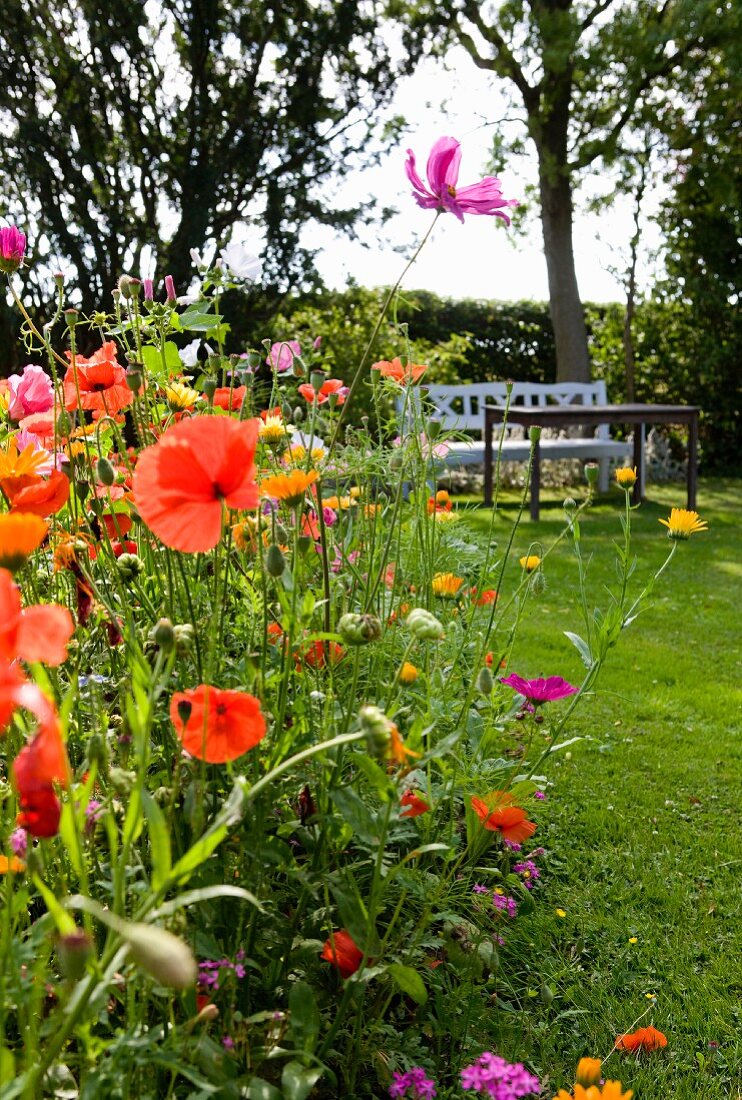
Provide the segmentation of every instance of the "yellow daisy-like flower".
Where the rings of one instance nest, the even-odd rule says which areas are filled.
[[[578,1064],[576,1074],[576,1083],[584,1087],[598,1085],[602,1076],[601,1071],[602,1064],[600,1058],[582,1057]]]
[[[382,504],[375,503],[365,504],[363,511],[365,516],[372,518],[381,512],[383,508]]]
[[[287,434],[288,428],[283,419],[280,415],[269,415],[260,424],[258,430],[259,439],[269,446],[276,446],[283,443]]]
[[[433,593],[438,596],[445,598],[455,598],[464,583],[464,579],[452,573],[439,573],[433,576],[431,584]]]
[[[0,515],[0,566],[14,572],[21,568],[27,559],[40,545],[48,531],[48,523],[38,515],[18,512]]]
[[[356,506],[357,502],[351,495],[339,497],[334,496],[324,499],[323,504],[335,511],[346,510]]]
[[[629,489],[633,487],[637,479],[637,472],[636,467],[624,467],[615,470],[615,477],[617,482],[623,489]]]
[[[351,499],[356,500],[361,497],[361,489],[357,486],[352,486],[349,491],[349,495]]]
[[[586,1088],[579,1084],[575,1084],[573,1094],[562,1089],[553,1100],[631,1100],[634,1091],[629,1089],[624,1092],[621,1082],[608,1080],[602,1086],[594,1085]]]
[[[688,540],[693,533],[708,530],[708,525],[705,521],[701,521],[697,512],[684,509],[672,508],[669,520],[662,519],[658,521],[668,528],[668,538],[676,540]]]
[[[300,444],[296,444],[284,453],[283,458],[284,463],[294,463],[298,465],[302,463],[306,458],[307,452],[305,447]],[[311,448],[310,459],[315,465],[319,465],[325,457],[326,451],[320,447]]]
[[[317,472],[313,470],[307,472],[296,469],[287,474],[280,474],[266,478],[262,481],[260,486],[262,494],[284,502],[291,507],[297,507],[303,502],[307,489],[317,478]]]
[[[529,556],[524,556],[519,559],[519,563],[521,567],[526,573],[530,573],[536,570],[541,564],[541,558],[537,555],[527,555]]]
[[[399,673],[399,681],[404,684],[413,684],[417,679],[419,674],[417,669],[411,662],[404,662]]]
[[[38,471],[49,459],[49,453],[42,449],[35,449],[31,443],[19,452],[15,439],[11,439],[5,449],[0,451],[0,480],[8,478],[15,478],[38,475]]]
[[[435,523],[442,524],[454,523],[458,521],[459,517],[456,512],[437,511],[433,513],[432,517]]]
[[[167,402],[172,412],[186,411],[194,407],[199,400],[201,399],[202,395],[192,388],[180,382],[172,382],[166,386],[164,391]]]

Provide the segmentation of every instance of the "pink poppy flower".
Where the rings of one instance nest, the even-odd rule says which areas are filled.
[[[8,381],[8,416],[17,422],[30,414],[47,412],[53,405],[53,387],[51,379],[40,366],[30,364],[24,367],[22,374],[11,375]]]
[[[515,674],[502,679],[502,683],[513,688],[516,692],[525,697],[530,704],[537,706],[547,702],[555,701],[578,692],[579,688],[572,685],[559,676],[554,676],[532,680],[527,680]]]
[[[434,145],[429,155],[426,171],[429,186],[427,189],[417,172],[414,153],[409,149],[405,168],[407,176],[413,187],[413,197],[422,208],[454,213],[463,223],[465,213],[500,216],[508,225],[511,221],[502,208],[518,206],[517,200],[503,199],[500,182],[497,178],[489,176],[476,183],[458,189],[457,184],[461,158],[460,143],[454,137],[441,137]]]
[[[281,341],[273,344],[265,360],[266,364],[279,372],[286,372],[292,365],[294,357],[301,355],[301,349],[298,341]]]

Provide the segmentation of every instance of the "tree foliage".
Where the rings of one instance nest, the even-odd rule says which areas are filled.
[[[362,149],[375,108],[389,95],[393,78],[377,28],[375,2],[345,0],[167,0],[99,4],[91,0],[71,0],[51,6],[38,0],[6,0],[0,32],[0,118],[5,136],[0,151],[0,165],[6,185],[0,213],[40,232],[32,234],[35,257],[53,266],[57,256],[73,262],[83,304],[89,307],[111,288],[125,265],[137,273],[141,264],[172,273],[181,288],[191,280],[190,248],[201,248],[209,237],[225,244],[238,220],[256,225],[265,238],[265,281],[269,287],[312,281],[312,257],[301,248],[300,229],[308,220],[350,226],[359,211],[328,207],[318,187]]]

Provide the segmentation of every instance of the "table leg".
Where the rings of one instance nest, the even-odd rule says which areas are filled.
[[[642,492],[644,480],[644,424],[636,423],[634,429],[633,461],[636,472],[636,479],[633,490],[632,498],[633,504],[639,504],[642,500]]]
[[[698,436],[698,414],[696,413],[691,419],[689,426],[687,483],[687,510],[696,510],[697,474]]]
[[[533,457],[531,477],[531,485],[530,516],[533,521],[538,521],[539,517],[540,493],[540,443],[536,441],[533,448]]]
[[[491,508],[493,501],[493,421],[485,414],[484,437],[484,505]]]

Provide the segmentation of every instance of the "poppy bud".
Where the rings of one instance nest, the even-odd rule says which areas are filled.
[[[188,653],[192,649],[194,637],[194,628],[192,624],[189,623],[185,624],[176,624],[173,628],[177,656],[183,656]]]
[[[90,491],[90,484],[86,481],[75,481],[74,486],[76,497],[82,502],[84,502]]]
[[[65,412],[60,412],[56,421],[56,428],[58,435],[64,437],[68,436],[71,430],[72,424],[70,416]]]
[[[490,669],[484,666],[480,670],[477,680],[477,689],[483,696],[489,696],[493,690],[494,682]]]
[[[265,558],[265,567],[270,576],[277,578],[281,577],[286,567],[286,563],[285,558],[279,546],[275,544],[271,544],[268,548]]]
[[[131,959],[164,986],[177,989],[185,989],[195,984],[198,972],[196,961],[189,946],[173,934],[151,924],[122,922],[120,933],[128,947]]]
[[[314,541],[310,536],[302,535],[297,539],[297,549],[301,555],[305,555],[314,543]]]
[[[409,614],[406,620],[406,626],[418,640],[439,640],[445,637],[444,628],[437,618],[423,608],[415,608]]]
[[[293,411],[291,415],[291,420],[299,424],[304,418],[304,409],[298,405]]]
[[[289,534],[285,526],[278,521],[275,526],[275,540],[280,545],[286,545],[289,540]]]
[[[247,364],[250,370],[254,371],[261,365],[262,359],[261,355],[259,352],[252,350],[248,350],[247,355]]]
[[[132,281],[130,276],[124,274],[119,279],[117,285],[121,294],[124,299],[128,300],[132,297],[131,284]]]
[[[563,509],[569,516],[577,509],[577,504],[575,500],[571,497],[567,497],[563,503]]]
[[[541,437],[542,428],[538,425],[531,425],[529,429],[529,439],[532,444],[538,443]]]
[[[381,637],[381,624],[377,617],[367,614],[345,613],[338,622],[337,629],[344,642],[349,645],[364,645],[377,640]]]
[[[165,652],[170,652],[176,643],[174,626],[168,618],[160,618],[153,628],[150,635],[153,641]]]
[[[77,928],[74,932],[68,933],[60,937],[57,944],[57,950],[62,972],[66,978],[72,981],[76,981],[83,977],[88,960],[92,953],[92,941],[86,932]]]
[[[366,705],[361,708],[359,715],[361,728],[365,735],[369,752],[372,756],[385,757],[391,741],[392,723],[380,709],[373,705]]]
[[[103,485],[109,487],[113,485],[115,481],[115,470],[108,458],[102,456],[97,460],[96,472],[98,481]]]
[[[538,570],[533,577],[531,581],[531,589],[534,595],[540,595],[544,593],[547,587],[546,579],[542,570]]]

